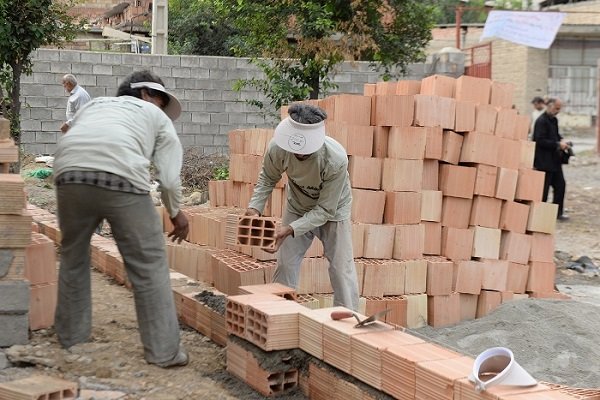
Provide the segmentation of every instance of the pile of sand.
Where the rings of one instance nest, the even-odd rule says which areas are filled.
[[[487,316],[479,319],[464,322],[456,326],[435,329],[431,327],[426,327],[415,330],[417,334],[425,336],[438,343],[474,357],[490,347],[506,347],[513,351],[516,361],[537,380],[583,388],[600,388],[600,306],[575,301],[545,300],[526,299],[506,303]]]

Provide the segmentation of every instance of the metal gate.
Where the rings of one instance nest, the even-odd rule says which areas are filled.
[[[492,79],[492,42],[475,46],[469,48],[463,49],[465,56],[465,75],[469,76]]]

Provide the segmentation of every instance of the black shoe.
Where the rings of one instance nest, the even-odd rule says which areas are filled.
[[[181,348],[180,349],[175,357],[171,360],[159,363],[156,363],[156,365],[162,368],[169,368],[174,367],[183,366],[187,365],[189,361],[189,357],[187,352],[185,349]]]
[[[557,217],[557,220],[562,221],[566,221],[570,219],[570,217],[569,216],[565,214],[562,214]]]

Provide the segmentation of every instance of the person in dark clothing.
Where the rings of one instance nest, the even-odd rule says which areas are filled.
[[[558,204],[558,213],[557,218],[560,220],[566,220],[570,217],[563,213],[563,207],[566,185],[562,169],[562,160],[561,153],[570,147],[568,143],[564,141],[559,132],[558,123],[556,116],[560,111],[562,104],[559,98],[548,100],[546,110],[535,122],[533,136],[533,141],[536,142],[534,165],[535,169],[545,172],[545,178],[543,196],[543,201],[547,201],[549,188],[553,187],[553,203]]]

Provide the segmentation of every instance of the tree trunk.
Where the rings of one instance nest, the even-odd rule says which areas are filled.
[[[20,172],[22,153],[20,147],[21,134],[20,121],[20,111],[21,107],[20,96],[20,80],[22,72],[22,65],[18,62],[11,65],[12,70],[11,109],[8,115],[9,115],[11,123],[11,134],[15,143],[18,147],[18,161],[15,170],[16,173]]]
[[[312,71],[309,81],[309,84],[311,89],[309,97],[311,99],[317,99],[319,98],[320,88],[319,71]]]

